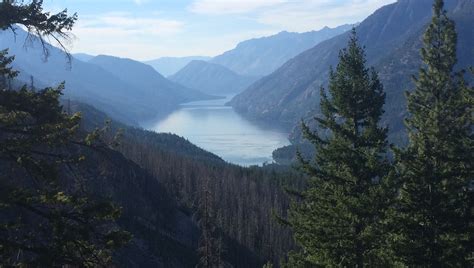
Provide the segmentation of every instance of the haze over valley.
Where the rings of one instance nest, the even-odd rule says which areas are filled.
[[[474,267],[474,133],[474,0],[159,0],[95,1],[35,0],[0,0],[0,267],[196,267],[200,268],[387,267]]]
[[[258,80],[277,69],[279,65],[303,51],[325,40],[349,30],[352,26],[348,24],[334,28],[325,27],[321,30],[302,33],[281,32],[275,35],[248,40],[240,43],[233,49],[215,57],[168,57],[142,62],[131,59],[105,55],[94,56],[86,53],[72,54],[70,65],[63,52],[57,47],[49,46],[50,54],[47,61],[41,56],[42,50],[41,46],[37,41],[26,47],[22,42],[16,41],[27,39],[27,33],[21,29],[16,29],[16,38],[9,30],[2,33],[1,44],[16,54],[15,67],[24,71],[19,78],[26,83],[30,83],[32,79],[37,85],[52,86],[65,80],[65,99],[83,101],[105,112],[113,119],[133,126],[149,128],[156,131],[177,134],[198,144],[202,148],[217,154],[232,163],[247,166],[273,162],[272,153],[276,149],[289,145],[290,129],[284,128],[277,122],[256,122],[236,114],[231,106],[224,106],[236,95],[241,93]],[[180,114],[191,102],[215,100],[221,99],[219,106],[205,108],[214,113],[205,113],[205,120],[179,122]],[[205,141],[195,139],[203,133],[220,133],[222,126],[217,122],[226,122],[226,129],[220,136],[210,137]],[[162,126],[185,124],[187,131],[181,131],[175,127]],[[224,139],[222,135],[241,138]],[[248,70],[242,66],[252,66]],[[159,71],[169,75],[164,77]]]

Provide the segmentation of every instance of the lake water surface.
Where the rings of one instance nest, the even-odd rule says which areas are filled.
[[[254,165],[260,165],[265,162],[272,162],[272,153],[275,149],[289,144],[288,134],[278,129],[265,128],[247,120],[235,112],[232,108],[224,105],[231,99],[231,95],[225,99],[206,101],[193,102],[184,104],[177,110],[165,118],[144,126],[146,128],[157,132],[170,133],[174,133],[187,139],[198,146],[219,156],[229,162],[245,166]]]

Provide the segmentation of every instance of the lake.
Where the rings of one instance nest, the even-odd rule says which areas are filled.
[[[261,165],[266,162],[272,162],[272,152],[276,149],[283,146],[289,145],[288,134],[279,129],[273,128],[262,127],[244,118],[235,112],[232,107],[224,106],[233,96],[229,96],[224,99],[193,102],[181,105],[179,109],[175,111],[165,118],[153,123],[144,125],[145,128],[158,132],[167,133],[174,133],[187,139],[198,146],[219,156],[228,162],[244,166],[257,165]]]

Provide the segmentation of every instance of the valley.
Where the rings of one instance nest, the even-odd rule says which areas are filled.
[[[0,267],[106,267],[235,268],[366,267],[474,267],[474,132],[474,0],[370,0],[312,1],[249,0],[135,1],[84,3],[69,1],[0,1]]]
[[[250,121],[235,112],[233,108],[225,105],[234,95],[230,95],[223,99],[192,102],[183,104],[177,109],[163,119],[151,122],[147,122],[140,124],[146,129],[155,131],[159,133],[172,133],[183,137],[200,147],[219,156],[230,163],[246,166],[256,165],[260,165],[273,162],[272,152],[278,148],[288,145],[288,133],[281,129],[275,128],[265,127]]]

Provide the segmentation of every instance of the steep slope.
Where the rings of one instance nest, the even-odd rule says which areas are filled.
[[[174,74],[184,67],[189,63],[194,60],[209,61],[212,57],[198,56],[192,56],[188,57],[164,57],[153,60],[143,62],[153,67],[157,71],[164,76],[167,77]]]
[[[0,48],[9,48],[10,55],[16,55],[13,67],[31,75],[34,79],[38,78],[41,83],[50,86],[55,86],[64,81],[66,82],[65,97],[83,101],[92,105],[108,113],[115,119],[132,124],[137,124],[138,121],[163,115],[176,107],[181,103],[188,101],[192,98],[182,96],[169,89],[163,97],[157,98],[158,95],[148,89],[140,88],[125,81],[97,65],[73,59],[70,63],[64,53],[56,47],[46,44],[49,51],[49,56],[45,62],[43,51],[39,42],[32,42],[27,33],[21,29],[16,29],[16,37],[10,30],[0,32]],[[26,78],[28,85],[30,79]]]
[[[239,74],[251,76],[261,76],[270,74],[282,65],[288,60],[323,41],[343,33],[351,28],[351,25],[344,25],[334,28],[330,28],[326,27],[318,31],[314,31],[302,33],[282,32],[272,36],[249,40],[239,43],[235,49],[228,51],[221,55],[214,58],[211,62],[222,65]]]
[[[260,267],[269,260],[277,264],[282,256],[293,247],[291,232],[288,228],[276,222],[272,213],[284,216],[289,206],[289,199],[283,189],[283,185],[298,190],[304,183],[304,177],[277,166],[244,168],[226,163],[218,157],[199,148],[182,138],[173,135],[156,133],[126,126],[112,122],[109,134],[106,139],[112,138],[118,129],[122,129],[123,134],[117,149],[126,157],[145,169],[166,189],[166,193],[173,197],[178,202],[180,209],[188,215],[194,214],[203,187],[210,187],[212,208],[218,216],[213,221],[217,226],[224,239],[224,259],[234,267]],[[101,112],[87,105],[73,102],[71,110],[83,112],[84,128],[89,131],[102,126],[107,116]],[[142,242],[146,244],[154,242],[159,249],[162,241],[156,239],[154,232],[145,233]],[[164,249],[164,253],[151,253],[145,258],[141,255],[136,255],[137,259],[144,262],[159,258],[169,251]],[[122,192],[126,198],[142,198],[135,195],[135,188],[131,188],[129,192]],[[182,235],[193,235],[192,232],[183,232],[189,227],[184,220],[179,228],[184,228]],[[190,253],[189,257],[183,257],[183,262],[193,259],[194,255]],[[172,232],[171,237],[179,241],[179,234]],[[147,224],[147,219],[138,218],[140,224]],[[154,197],[166,196],[158,192]],[[139,204],[148,210],[148,204]],[[185,251],[179,248],[175,255]],[[189,264],[177,267],[194,267]],[[117,166],[117,173],[122,172],[121,168]],[[149,211],[150,215],[155,215],[156,211]],[[123,257],[129,261],[134,258]],[[155,190],[150,187],[150,194]],[[172,219],[170,224],[177,224]],[[142,267],[156,267],[154,266],[137,266]],[[164,209],[161,204],[158,209]],[[130,265],[128,261],[124,266]],[[137,194],[143,194],[139,190]],[[139,224],[138,229],[143,227]]]
[[[140,88],[142,92],[143,92],[157,100],[169,100],[170,97],[176,97],[178,102],[184,102],[201,99],[211,98],[200,92],[182,86],[167,79],[151,67],[149,65],[129,59],[103,55],[99,55],[89,60],[88,62],[101,67],[128,84],[132,85],[136,88]]]
[[[109,200],[118,206],[122,208],[122,214],[117,223],[121,228],[132,234],[133,238],[125,247],[116,252],[113,261],[116,265],[113,267],[193,267],[198,260],[196,251],[199,235],[199,230],[192,218],[181,210],[178,203],[167,192],[165,187],[146,171],[116,151],[103,147],[99,149],[92,149],[81,146],[69,146],[61,149],[63,154],[82,155],[85,160],[78,164],[69,165],[62,168],[60,178],[63,189],[73,190],[77,192],[84,193],[92,200]],[[0,189],[7,189],[12,187],[10,177],[15,178],[15,186],[22,186],[25,181],[25,177],[17,177],[13,168],[6,168],[10,163],[1,158],[2,177],[0,176]],[[5,216],[2,211],[1,217]]]
[[[36,254],[48,258],[55,252],[64,257],[64,251],[72,252],[69,248],[55,249],[72,246],[76,254],[82,254],[90,242],[95,243],[105,238],[108,245],[112,240],[101,235],[115,230],[116,224],[133,235],[133,239],[123,248],[116,252],[113,267],[193,267],[198,260],[196,251],[199,229],[191,216],[184,211],[163,185],[155,177],[115,150],[105,142],[106,138],[95,139],[91,143],[83,141],[87,134],[84,130],[94,123],[84,116],[79,129],[63,123],[76,121],[62,116],[56,97],[44,98],[48,94],[18,94],[13,90],[6,94],[4,90],[0,96],[1,117],[0,140],[0,201],[2,205],[0,212],[0,233],[2,249],[0,261],[2,267],[11,263],[8,259],[12,251],[8,252],[3,246],[19,242],[13,254],[19,261],[24,260],[23,265],[38,267],[61,267],[59,262],[47,264],[49,260],[31,261],[38,260]],[[111,215],[103,205],[103,201],[110,201],[120,208],[122,213],[118,221],[106,219]],[[71,228],[83,234],[73,238],[57,228]],[[60,262],[68,262],[83,267],[88,264],[78,262],[76,258],[63,257]],[[15,114],[25,114],[27,119],[4,120],[4,116]],[[56,193],[63,193],[64,199],[45,201],[46,196]],[[23,164],[16,160],[18,155],[30,159],[34,165]],[[87,205],[80,205],[82,199],[87,197]],[[67,242],[59,245],[56,241],[63,238]],[[22,193],[21,198],[16,197],[16,193]],[[194,147],[185,143],[183,147]],[[68,135],[73,128],[75,133]],[[19,141],[24,146],[18,147]],[[97,224],[97,229],[90,224]]]
[[[416,69],[420,66],[419,48],[421,44],[421,35],[431,16],[432,0],[400,0],[396,3],[385,6],[378,10],[361,23],[357,28],[359,40],[366,48],[368,64],[376,67],[384,84],[387,95],[385,119],[385,123],[390,125],[391,131],[391,137],[397,139],[403,136],[402,119],[405,110],[404,99],[404,91],[410,88],[410,76],[416,73]],[[346,46],[348,34],[343,34],[320,44],[309,50],[304,52],[288,62],[272,74],[259,80],[243,93],[237,96],[231,101],[231,105],[241,112],[251,117],[266,120],[274,120],[292,127],[302,118],[319,111],[319,88],[326,83],[330,66],[335,66],[337,62],[338,51]],[[473,16],[463,15],[467,10],[472,9],[474,2],[467,0],[454,0],[447,2],[447,7],[457,24],[459,34],[459,45],[460,67],[465,67],[468,63],[473,64],[474,52],[471,45],[473,37],[472,30],[469,34],[469,28],[473,21]]]
[[[174,75],[170,76],[169,79],[175,82],[194,89],[199,90],[208,94],[223,95],[240,93],[258,78],[254,77],[244,76],[237,74],[223,66],[203,61],[193,61]]]
[[[194,265],[197,260],[196,248],[199,236],[199,229],[190,217],[180,210],[176,201],[169,195],[164,187],[154,177],[118,152],[108,149],[103,149],[99,152],[88,150],[81,152],[86,156],[86,160],[79,168],[81,174],[86,178],[86,186],[89,192],[98,197],[107,197],[122,208],[122,216],[119,220],[118,224],[133,235],[133,240],[116,254],[115,261],[119,267],[188,267]]]

